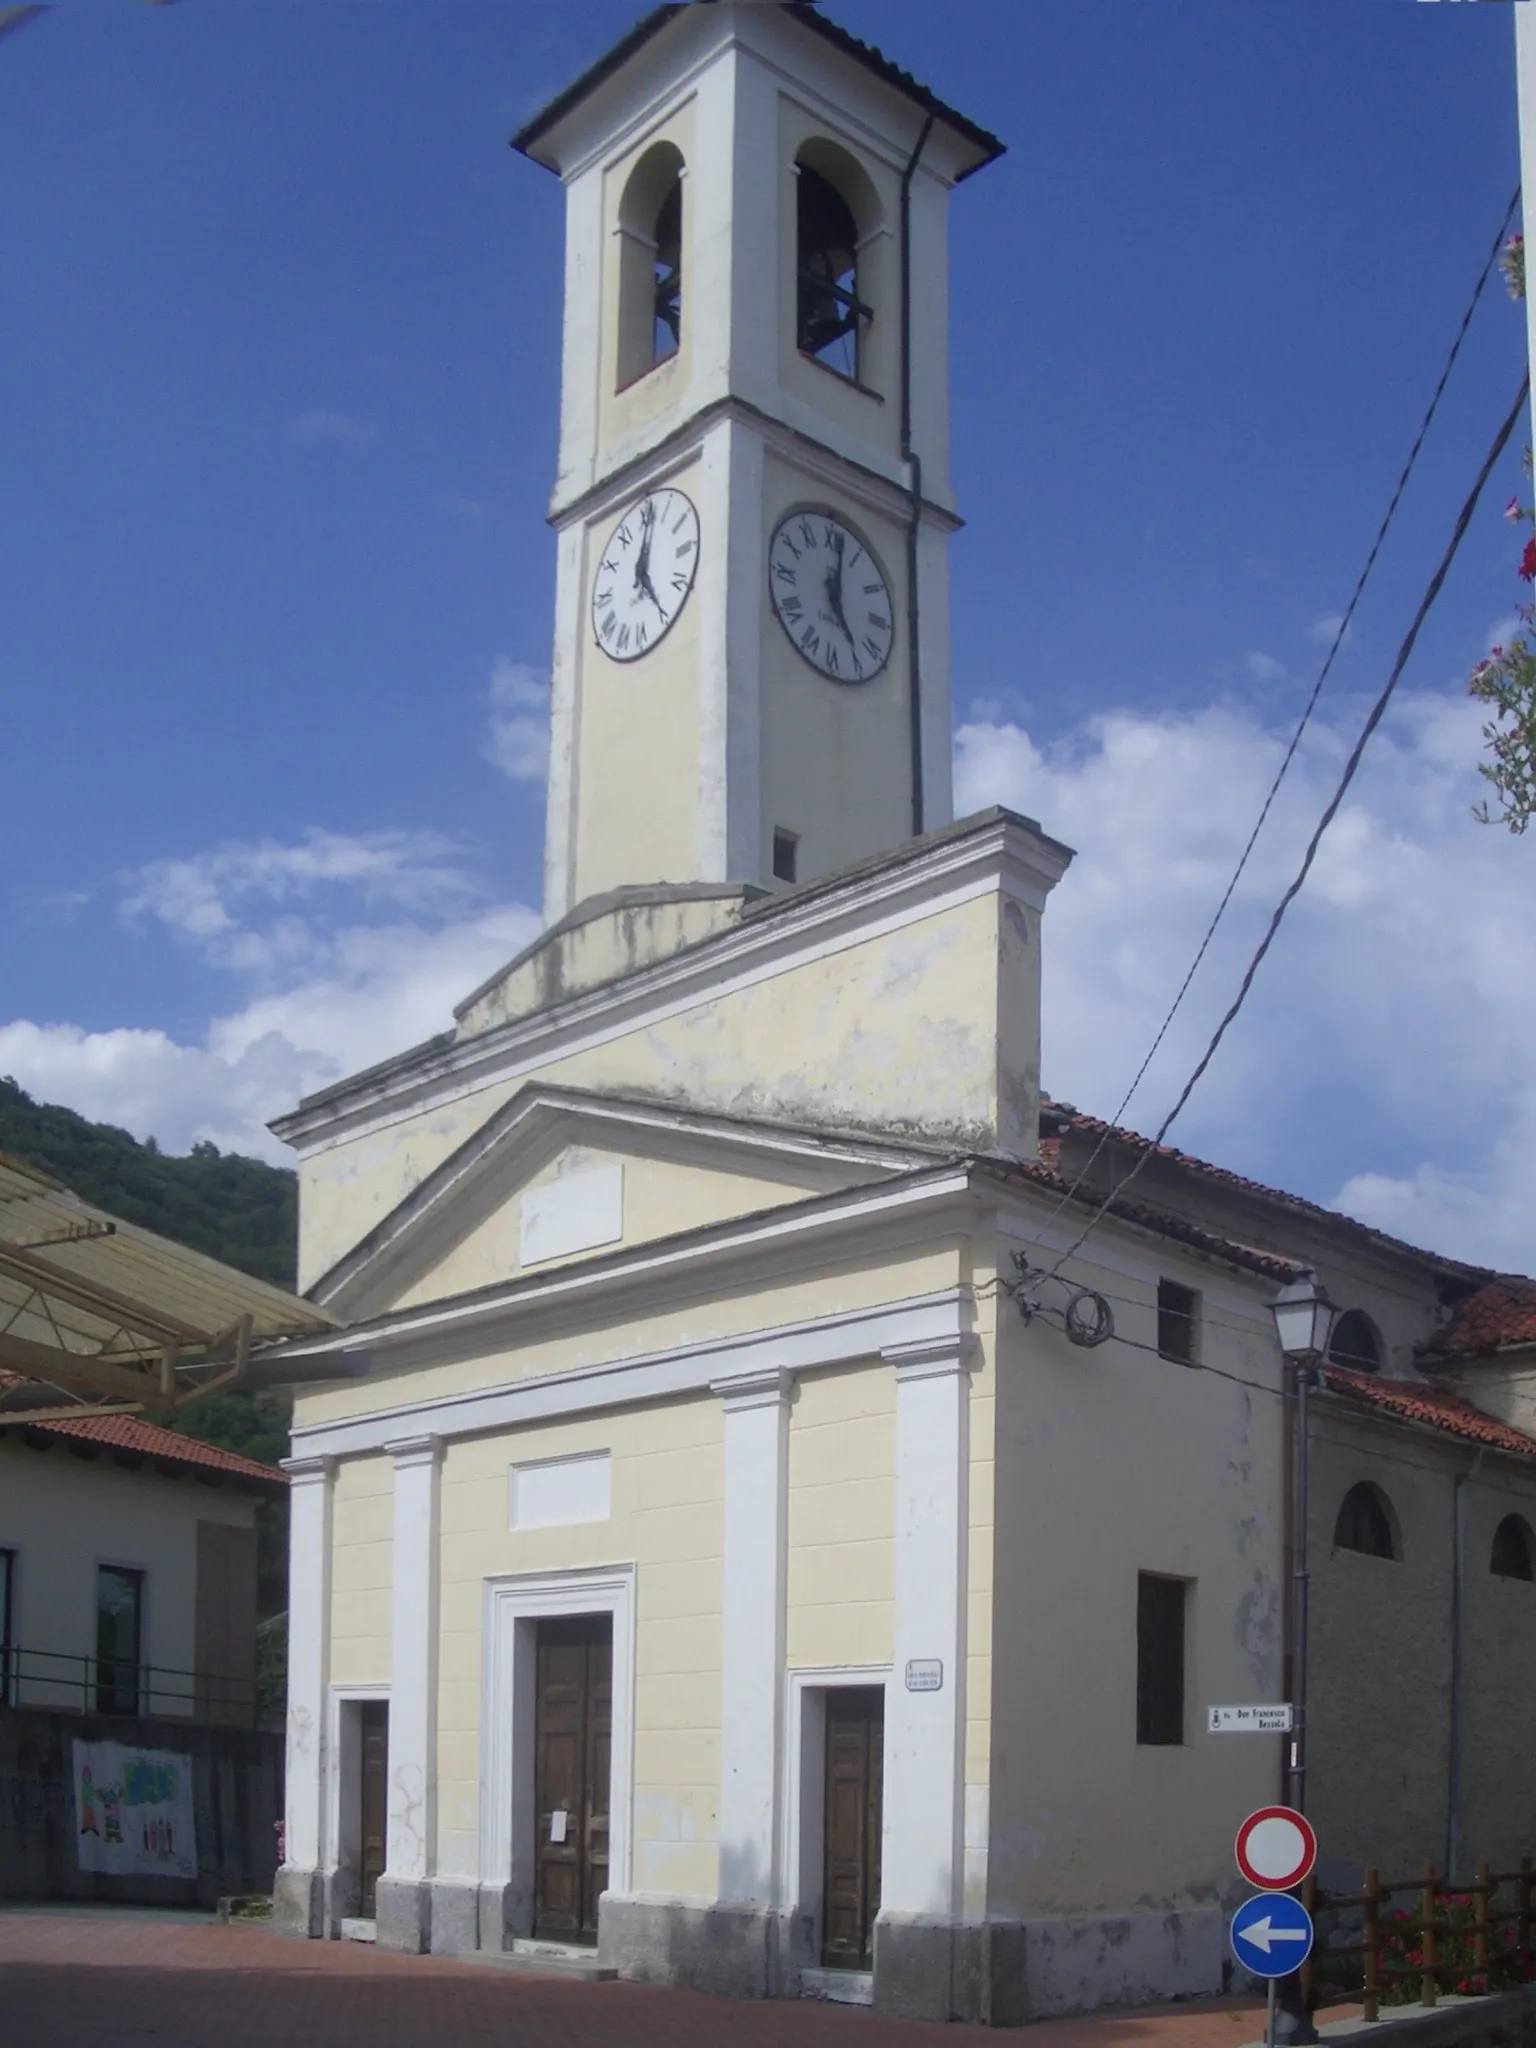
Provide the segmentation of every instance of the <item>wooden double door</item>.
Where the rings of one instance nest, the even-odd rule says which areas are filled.
[[[541,1938],[594,1944],[598,1930],[598,1901],[608,1882],[612,1711],[612,1619],[608,1614],[542,1621],[537,1624],[535,1917],[534,1933]]]
[[[876,1686],[828,1689],[826,1696],[825,1794],[824,1798],[823,1967],[861,1970],[872,1968],[873,1926],[880,1902],[884,1723],[884,1689]]]
[[[388,1745],[388,1703],[369,1701],[358,1706],[359,1816],[360,1916],[372,1919],[376,1914],[376,1884],[384,1869],[386,1858]]]

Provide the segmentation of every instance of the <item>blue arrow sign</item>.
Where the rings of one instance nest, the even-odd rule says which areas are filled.
[[[1280,1978],[1300,1968],[1313,1946],[1314,1930],[1311,1918],[1300,1902],[1287,1893],[1264,1893],[1246,1901],[1234,1914],[1230,1931],[1231,1946],[1239,1963],[1253,1975],[1263,1978]]]

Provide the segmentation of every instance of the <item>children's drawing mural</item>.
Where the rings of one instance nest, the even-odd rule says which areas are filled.
[[[114,1742],[73,1742],[78,1865],[81,1870],[120,1875],[155,1875],[196,1879],[197,1863],[190,1758],[174,1753],[126,1748]]]

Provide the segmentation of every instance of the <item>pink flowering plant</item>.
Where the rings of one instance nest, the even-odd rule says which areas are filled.
[[[1536,622],[1536,600],[1531,595],[1516,609],[1520,629],[1503,645],[1495,646],[1470,674],[1469,694],[1492,708],[1493,715],[1482,729],[1489,758],[1479,764],[1479,773],[1492,786],[1493,797],[1476,806],[1473,814],[1483,823],[1502,823],[1514,834],[1523,834],[1536,812]],[[1513,524],[1531,529],[1522,551],[1517,573],[1528,586],[1536,582],[1536,509],[1512,496],[1504,515]],[[1517,233],[1508,237],[1500,257],[1500,265],[1510,297],[1522,301],[1526,295],[1524,237]],[[1525,450],[1525,470],[1531,474],[1531,450]]]

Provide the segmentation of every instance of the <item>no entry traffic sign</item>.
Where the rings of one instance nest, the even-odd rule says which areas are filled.
[[[1235,1913],[1230,1928],[1231,1945],[1238,1962],[1255,1976],[1268,1979],[1289,1975],[1304,1963],[1314,1942],[1313,1923],[1305,1908],[1293,1897],[1271,1894],[1248,1899]]]
[[[1238,1831],[1235,1844],[1236,1862],[1243,1876],[1256,1887],[1268,1891],[1286,1891],[1303,1880],[1311,1872],[1317,1855],[1317,1840],[1311,1825],[1300,1812],[1285,1806],[1271,1806],[1256,1810],[1247,1817]]]

